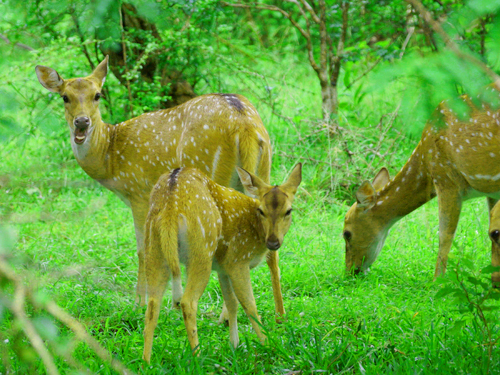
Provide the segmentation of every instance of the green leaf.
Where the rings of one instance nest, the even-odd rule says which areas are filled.
[[[500,2],[495,0],[470,0],[467,5],[472,9],[478,13],[478,15],[482,15],[490,13],[494,13],[500,10]],[[463,10],[466,11],[466,9]]]
[[[459,333],[464,326],[465,326],[466,322],[466,320],[458,320],[460,321],[456,321],[451,329],[450,328],[450,333],[454,334]]]
[[[491,274],[495,272],[500,272],[500,266],[494,267],[496,266],[489,265],[481,269],[481,273],[484,274]]]
[[[462,292],[460,289],[449,286],[447,286],[438,291],[435,296],[437,298],[444,297],[452,293],[458,293]]]

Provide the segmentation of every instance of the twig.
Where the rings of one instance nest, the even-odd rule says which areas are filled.
[[[31,47],[25,44],[16,42],[14,45],[16,47],[29,51],[34,51],[34,48]],[[2,34],[0,34],[0,39],[5,40],[3,41],[7,44],[11,44],[11,42],[8,38],[8,37]]]
[[[83,52],[87,59],[92,70],[94,70],[95,66],[89,54],[87,47],[85,43],[85,39],[80,27],[76,13],[76,9],[73,5],[70,11],[71,16],[75,25],[76,30],[81,42],[81,47]]]
[[[120,23],[121,37],[122,50],[124,65],[126,82],[129,99],[129,105],[130,117],[134,117],[133,104],[133,100],[131,92],[130,80],[127,78],[128,76],[127,58],[125,38],[125,34],[123,20],[123,16],[121,4],[120,3],[119,12]]]
[[[500,76],[499,76],[485,64],[475,57],[460,50],[458,46],[449,36],[443,29],[440,24],[433,19],[431,13],[428,11],[426,9],[419,0],[405,0],[413,6],[422,17],[427,24],[438,34],[439,34],[445,43],[445,44],[455,55],[461,59],[466,60],[475,65],[479,68],[492,79],[498,90],[500,90]]]
[[[51,374],[58,375],[59,373],[51,355],[45,346],[41,338],[32,323],[27,317],[24,309],[26,290],[21,280],[9,266],[0,258],[0,273],[7,279],[13,282],[15,286],[14,300],[12,306],[12,312],[19,321],[22,329],[31,343],[36,352],[38,353],[42,360],[48,373]]]
[[[44,309],[72,330],[80,341],[85,342],[97,355],[100,358],[107,363],[116,371],[122,374],[135,374],[127,368],[98,343],[96,339],[89,335],[86,331],[85,327],[64,310],[52,301],[42,301],[36,298],[33,289],[29,287],[25,287],[21,279],[7,263],[4,258],[0,257],[0,275],[5,279],[11,282],[15,286],[14,300],[11,309],[16,319],[19,321],[22,328],[34,348],[40,356],[49,374],[59,375],[59,372],[54,363],[53,358],[47,349],[31,321],[27,318],[24,307],[27,296],[32,304],[38,308]]]

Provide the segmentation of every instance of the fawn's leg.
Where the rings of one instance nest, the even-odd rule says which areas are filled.
[[[211,261],[206,257],[191,256],[190,262],[187,267],[187,280],[185,290],[181,300],[181,307],[189,342],[194,354],[199,345],[196,320],[197,308],[199,299],[204,291],[209,280],[211,269]]]
[[[252,326],[256,332],[257,335],[262,343],[265,341],[266,337],[262,332],[260,325],[261,323],[258,314],[254,297],[250,279],[250,271],[247,265],[231,269],[229,276],[235,294],[251,322]]]
[[[275,304],[275,308],[276,316],[275,318],[277,323],[280,323],[280,317],[283,317],[285,313],[283,302],[283,298],[281,290],[280,278],[279,259],[279,253],[276,251],[269,251],[266,257],[267,264],[270,270],[272,286],[274,300]]]
[[[224,300],[224,305],[227,309],[229,323],[230,335],[230,341],[234,348],[238,347],[239,340],[237,322],[237,314],[238,302],[235,296],[229,277],[225,274],[219,273],[219,281],[221,288]]]
[[[164,255],[162,253],[160,243],[153,238],[150,246],[148,246],[146,253],[146,275],[148,295],[148,301],[145,319],[143,359],[148,363],[150,362],[154,331],[157,324],[163,294],[169,279],[170,271],[167,267]]]

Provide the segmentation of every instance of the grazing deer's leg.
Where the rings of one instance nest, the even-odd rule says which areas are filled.
[[[238,302],[235,296],[229,277],[225,274],[219,273],[219,281],[221,288],[224,300],[224,307],[226,307],[228,316],[230,333],[230,341],[233,347],[236,348],[239,342],[238,330],[237,319],[237,314]]]
[[[449,251],[450,251],[461,211],[462,199],[457,188],[449,185],[444,188],[441,186],[436,185],[436,190],[438,198],[439,214],[439,249],[435,272],[435,278],[444,273],[446,269]]]
[[[248,267],[236,267],[228,271],[231,282],[234,292],[250,321],[257,335],[262,343],[266,340],[266,336],[261,332],[261,322],[257,310],[250,279],[250,272]]]
[[[280,279],[279,259],[279,255],[277,251],[271,251],[267,254],[266,259],[271,275],[272,286],[275,305],[276,317],[276,322],[279,323],[281,322],[280,317],[283,317],[285,313],[283,302],[283,298],[281,290]]]
[[[206,255],[199,254],[193,255],[190,258],[187,268],[187,280],[185,290],[181,300],[181,307],[189,342],[193,353],[197,351],[199,344],[196,318],[198,302],[208,283],[211,271],[211,262]],[[192,244],[189,245],[192,249]]]
[[[148,271],[147,274],[147,280],[148,300],[144,333],[144,345],[143,358],[146,362],[150,362],[154,331],[156,327],[164,291],[168,282],[170,271],[167,266],[164,255],[161,250],[161,244],[153,232],[150,236],[146,236],[149,245],[147,251],[146,262]]]
[[[144,306],[146,303],[146,286],[145,263],[144,240],[144,228],[145,218],[138,214],[138,212],[133,209],[134,225],[136,237],[139,268],[138,269],[138,278],[137,282],[136,291],[135,306]]]

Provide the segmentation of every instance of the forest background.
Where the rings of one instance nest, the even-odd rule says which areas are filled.
[[[483,199],[465,203],[446,276],[433,283],[432,279],[438,244],[437,204],[434,200],[397,223],[371,273],[355,278],[344,274],[343,218],[358,186],[385,165],[393,175],[401,168],[418,142],[425,121],[440,101],[448,98],[451,106],[459,106],[458,96],[467,93],[479,102],[483,88],[493,82],[500,67],[500,2],[485,0],[395,0],[391,1],[283,0],[246,1],[182,0],[94,1],[0,0],[0,341],[0,373],[196,373],[307,373],[500,373],[499,293],[491,288],[487,209]],[[40,87],[33,68],[38,64],[53,67],[65,78],[87,76],[106,55],[110,55],[110,69],[101,105],[104,121],[115,124],[148,111],[174,106],[203,93],[219,92],[244,94],[256,107],[270,133],[273,149],[272,181],[281,182],[296,162],[304,162],[303,180],[295,202],[294,223],[280,252],[286,320],[276,324],[268,269],[264,266],[252,271],[253,289],[269,342],[260,346],[240,308],[240,347],[231,350],[226,327],[216,325],[222,302],[216,279],[213,275],[199,306],[200,357],[192,358],[181,315],[165,301],[154,343],[151,366],[141,361],[144,309],[133,309],[137,265],[131,213],[118,198],[88,177],[73,159],[61,98]]]

